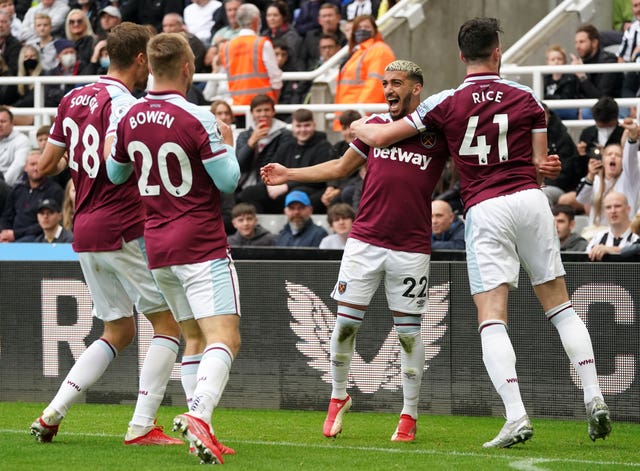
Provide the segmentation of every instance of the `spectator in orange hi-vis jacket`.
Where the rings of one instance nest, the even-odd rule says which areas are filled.
[[[261,20],[261,12],[255,5],[247,3],[240,6],[236,15],[236,19],[240,28],[237,36],[222,46],[220,53],[220,62],[226,71],[228,79],[228,87],[234,105],[248,105],[255,96],[262,94],[267,95],[277,103],[282,85],[282,72],[278,66],[276,58],[271,41],[267,38],[258,36]]]
[[[386,103],[381,82],[386,66],[395,60],[395,55],[391,48],[383,41],[376,24],[374,17],[369,15],[363,15],[355,18],[353,22],[352,31],[349,41],[349,48],[351,55],[339,72],[335,100],[335,104],[372,103]],[[337,118],[333,128],[340,131],[340,126]]]

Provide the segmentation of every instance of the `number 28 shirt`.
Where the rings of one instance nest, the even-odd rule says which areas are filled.
[[[111,77],[102,77],[96,82],[73,90],[66,94],[61,101],[48,141],[52,144],[67,149],[68,164],[76,191],[73,231],[74,235],[73,247],[76,252],[114,251],[121,248],[123,239],[128,242],[143,235],[144,215],[134,178],[119,186],[112,184],[108,178],[103,154],[105,137],[117,114],[136,100],[123,83]]]
[[[530,88],[514,82],[502,79],[496,74],[469,74],[458,88],[441,92],[424,100],[412,114],[403,119],[420,131],[429,126],[443,131],[460,176],[461,192],[466,211],[473,205],[488,199],[538,187],[535,167],[532,162],[532,133],[547,133],[544,110]]]

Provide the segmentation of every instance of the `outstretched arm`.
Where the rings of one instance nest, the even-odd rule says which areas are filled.
[[[330,180],[343,178],[351,174],[364,163],[364,159],[354,149],[350,148],[340,158],[327,161],[310,167],[294,168],[288,168],[276,163],[270,163],[261,168],[260,172],[263,180],[266,185],[277,185],[285,183],[288,181],[307,182],[321,182]]]
[[[417,129],[410,124],[404,119],[397,120],[390,123],[380,124],[366,123],[367,118],[362,118],[350,124],[350,128],[355,132],[356,137],[373,147],[386,147],[396,142],[400,141],[418,133]]]

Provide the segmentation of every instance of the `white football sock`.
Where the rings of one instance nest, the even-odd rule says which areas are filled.
[[[140,372],[139,391],[135,409],[132,419],[129,424],[136,432],[142,435],[146,433],[153,427],[158,409],[164,397],[165,392],[177,355],[180,344],[180,339],[164,335],[155,335],[148,350]]]
[[[187,409],[190,408],[197,383],[197,371],[202,358],[202,354],[194,355],[183,356],[181,366],[181,381],[186,397]]]
[[[406,414],[417,420],[418,416],[418,404],[420,388],[424,370],[425,358],[425,349],[421,333],[421,316],[412,316],[394,317],[394,322],[402,348],[401,359],[403,394],[403,408],[401,414]]]
[[[92,343],[80,356],[63,381],[56,395],[49,405],[63,417],[67,414],[68,410],[80,397],[89,388],[102,376],[111,362],[117,356],[117,349],[104,339],[100,338]]]
[[[197,375],[198,379],[191,406],[189,410],[191,414],[201,419],[210,424],[213,412],[219,401],[228,380],[230,370],[233,360],[233,356],[229,347],[222,343],[213,343],[206,347],[199,366]]]
[[[568,301],[552,309],[545,313],[546,316],[556,328],[560,336],[564,349],[581,380],[583,388],[584,402],[588,403],[595,397],[603,398],[599,385],[597,374],[593,349],[589,333],[584,323],[575,312],[570,301]]]
[[[331,337],[330,346],[330,355],[332,379],[332,398],[343,399],[347,397],[347,388],[350,365],[355,347],[355,341],[357,333],[362,323],[365,311],[339,305],[335,326]]]
[[[489,320],[482,323],[479,328],[485,367],[496,390],[502,399],[505,409],[507,421],[514,421],[525,415],[526,411],[521,398],[515,366],[516,362],[516,355],[507,332],[506,324],[499,320]]]

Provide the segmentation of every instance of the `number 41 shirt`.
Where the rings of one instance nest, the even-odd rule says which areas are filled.
[[[458,88],[441,92],[428,98],[420,104],[414,113],[404,119],[419,131],[429,127],[435,127],[443,132],[460,176],[461,192],[466,211],[473,205],[488,199],[538,187],[535,167],[532,161],[532,133],[547,133],[544,110],[530,88],[512,81],[505,80],[494,74],[469,74]]]

